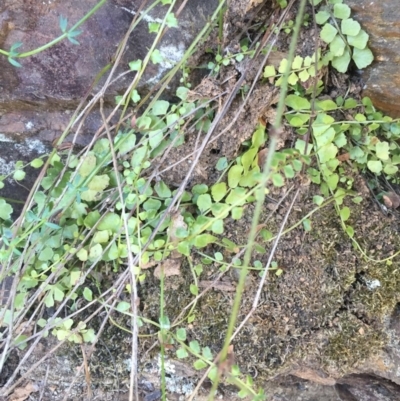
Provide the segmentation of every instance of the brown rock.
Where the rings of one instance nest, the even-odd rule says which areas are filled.
[[[398,0],[371,1],[372,0],[349,0],[345,2],[352,8],[352,17],[361,23],[363,28],[370,36],[369,46],[374,53],[375,59],[372,65],[366,69],[364,76],[366,83],[364,95],[370,97],[376,107],[393,117],[400,117],[400,103],[398,100],[400,97],[400,71],[399,67],[400,59],[400,28],[399,24],[400,16],[400,9]]]

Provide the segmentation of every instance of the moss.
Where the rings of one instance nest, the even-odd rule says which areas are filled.
[[[318,362],[319,366],[345,373],[383,347],[386,341],[383,320],[393,309],[399,297],[400,278],[396,275],[398,264],[396,260],[390,265],[365,260],[342,228],[334,206],[330,205],[312,215],[312,232],[305,232],[301,226],[292,229],[281,238],[274,258],[283,273],[279,278],[271,272],[268,280],[263,289],[259,306],[243,329],[234,340],[235,359],[242,372],[258,376],[256,382],[261,383],[295,363],[311,359]],[[188,341],[196,340],[203,346],[209,346],[215,356],[219,352],[224,340],[234,294],[211,289],[200,299],[194,311],[195,321],[189,325],[183,318],[179,327],[187,327]],[[352,212],[348,223],[353,225],[358,243],[377,259],[384,257],[400,247],[400,237],[394,233],[394,221],[382,219],[381,213],[367,200],[360,205],[348,204]],[[165,302],[166,313],[172,323],[193,298],[188,286],[194,281],[189,266],[182,266],[180,277],[166,279]],[[159,282],[148,275],[149,279],[141,290],[144,317],[157,320],[159,315]],[[244,243],[249,230],[253,206],[248,206],[242,223],[227,221],[225,228],[228,238],[238,244]],[[251,273],[251,284],[244,290],[238,325],[251,309],[259,278],[256,273]],[[298,201],[299,206],[292,211],[287,227],[294,226],[303,216],[314,208],[311,190]],[[268,221],[266,228],[273,232],[277,232],[287,205],[283,205],[281,210]],[[200,280],[211,280],[218,272],[219,265],[205,265]],[[271,242],[258,242],[265,248],[266,254],[254,253],[253,258],[265,264],[271,248]],[[381,286],[372,291],[367,285],[369,278],[379,280]],[[270,211],[266,207],[259,221],[265,221]],[[216,247],[208,249],[206,253],[222,250]],[[194,256],[193,265],[202,261]],[[224,254],[229,260],[229,252]],[[172,347],[171,356],[176,351]],[[380,246],[384,240],[385,246]]]

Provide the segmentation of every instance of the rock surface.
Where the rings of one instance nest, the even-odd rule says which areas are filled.
[[[375,106],[393,117],[400,117],[400,104],[398,100],[400,96],[400,71],[399,67],[400,59],[400,9],[398,0],[373,1],[369,0],[347,0],[346,2],[353,10],[353,18],[360,22],[364,29],[370,36],[370,40],[369,44],[374,54],[375,58],[374,62],[366,71],[364,75],[366,82],[366,87],[363,95],[370,96]]]
[[[69,109],[75,106],[96,74],[108,61],[129,25],[132,14],[141,1],[118,1],[107,3],[97,15],[84,26],[84,33],[79,37],[81,48],[65,42],[48,51],[23,62],[24,68],[19,71],[0,58],[0,86],[0,110],[3,114],[0,119],[0,132],[7,133],[7,137],[2,137],[4,154],[0,156],[5,162],[5,168],[11,170],[13,161],[38,156],[48,150],[35,140],[37,135],[49,142],[60,132],[68,121]],[[384,351],[365,362],[360,362],[351,373],[341,377],[339,370],[324,374],[307,366],[300,367],[275,382],[269,383],[268,396],[275,401],[293,400],[366,401],[379,400],[394,401],[399,399],[400,334],[399,323],[400,312],[398,304],[384,329],[390,338]],[[369,69],[365,94],[371,97],[377,106],[394,115],[400,115],[400,107],[395,104],[396,89],[392,82],[400,82],[400,76],[394,68],[399,56],[396,52],[395,21],[397,9],[390,14],[389,3],[381,4],[351,0],[350,4],[356,12],[355,18],[361,21],[371,36],[371,46],[379,60]],[[27,48],[35,47],[58,34],[58,15],[68,15],[70,21],[77,21],[95,2],[91,0],[84,2],[73,0],[67,3],[56,1],[46,6],[39,4],[31,8],[20,1],[6,0],[0,7],[0,47],[8,48],[13,42],[21,40]],[[320,331],[341,333],[342,329],[336,320],[345,309],[352,313],[350,324],[359,323],[358,335],[362,337],[367,328],[372,335],[376,327],[369,323],[369,315],[361,316],[362,308],[356,307],[357,297],[352,305],[337,305],[337,315],[334,309],[326,323]],[[170,35],[176,33],[180,38],[166,35],[164,53],[172,58],[179,56],[193,36],[185,36],[183,32],[171,30]],[[140,37],[131,39],[130,47],[125,56],[125,64],[132,59],[142,58],[150,43]],[[196,1],[189,1],[187,25],[195,25],[198,30],[205,20],[197,15],[206,15],[216,2],[210,1],[210,8],[199,12]],[[61,358],[51,364],[53,370],[57,371],[56,366],[65,368],[63,377],[68,385],[76,369]],[[345,295],[349,298],[353,291],[358,296],[368,291],[356,278],[357,261],[354,268],[354,281]],[[115,84],[114,93],[118,93],[129,84],[129,76]],[[284,304],[276,303],[277,315],[275,327],[283,317]],[[89,133],[98,129],[98,120],[95,116],[87,128]],[[147,79],[148,83],[162,72],[157,65]],[[376,27],[372,26],[376,18],[391,22],[389,25]],[[328,265],[325,270],[338,281],[333,270]],[[304,317],[288,314],[288,323],[294,317],[300,321]],[[37,369],[32,379],[38,380],[43,378]],[[311,330],[305,315],[304,320],[305,330]],[[143,31],[147,36],[147,25],[143,23]],[[271,338],[279,336],[271,330]],[[265,314],[273,308],[268,305]],[[282,346],[274,343],[270,348]],[[80,385],[84,389],[83,376]],[[153,19],[161,15],[154,14]]]
[[[69,120],[69,111],[75,108],[87,91],[98,73],[110,62],[141,4],[141,0],[116,0],[107,2],[79,28],[83,33],[76,38],[80,43],[79,47],[66,40],[34,56],[17,60],[22,64],[22,68],[17,68],[11,65],[4,56],[0,56],[0,134],[5,134],[9,140],[18,141],[32,138],[49,143],[61,134]],[[20,0],[5,0],[0,3],[0,49],[9,49],[15,42],[23,42],[22,46],[18,49],[21,53],[41,46],[60,35],[59,16],[68,17],[68,28],[81,19],[91,8],[97,4],[99,0],[88,0],[83,2],[79,0],[40,2],[28,2]],[[164,60],[161,64],[154,65],[150,63],[142,80],[142,86],[152,85],[183,56],[186,49],[218,4],[218,0],[209,0],[201,2],[190,1],[179,16],[179,29],[172,28],[167,31],[158,47]],[[127,69],[129,61],[144,58],[156,35],[148,33],[148,23],[161,21],[165,14],[166,6],[153,9],[131,34],[126,51],[114,78]],[[130,73],[117,80],[108,93],[106,102],[114,103],[114,95],[123,93],[131,82],[134,73]],[[85,133],[90,138],[97,129],[99,119],[91,116],[92,123],[86,124]],[[93,94],[102,86],[107,73],[94,89]],[[87,143],[87,139],[81,139],[81,143]]]

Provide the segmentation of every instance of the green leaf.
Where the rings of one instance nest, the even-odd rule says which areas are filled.
[[[351,239],[354,235],[354,230],[352,226],[346,226],[346,232],[349,236]]]
[[[303,58],[301,56],[297,55],[294,59],[292,63],[292,68],[293,70],[300,69],[302,66],[303,62]]]
[[[179,348],[178,350],[177,348],[176,354],[179,359],[183,359],[189,356],[188,352],[183,348]]]
[[[178,21],[175,16],[174,13],[171,12],[167,15],[166,20],[166,25],[170,28],[177,28],[178,26]]]
[[[345,73],[347,70],[351,59],[350,54],[347,50],[346,50],[343,55],[339,57],[335,57],[332,61],[332,65],[338,72]]]
[[[274,186],[278,187],[282,187],[283,186],[285,182],[283,177],[282,175],[278,173],[274,173],[272,176],[272,181]]]
[[[288,60],[286,59],[282,59],[279,66],[278,71],[278,72],[282,74],[285,73],[288,65]]]
[[[392,164],[385,164],[384,170],[383,170],[385,174],[389,175],[393,175],[397,173],[398,171],[398,167]]]
[[[198,207],[202,213],[211,208],[212,202],[211,196],[208,194],[202,194],[197,198],[197,202],[196,202]]]
[[[298,82],[299,78],[296,73],[292,72],[289,76],[288,78],[288,82],[289,84],[294,86]]]
[[[53,258],[54,252],[50,247],[45,247],[40,253],[38,257],[39,260],[45,262],[50,260]]]
[[[186,332],[185,328],[180,328],[176,330],[176,336],[179,341],[186,341]]]
[[[342,56],[344,53],[346,47],[346,43],[343,40],[338,34],[332,41],[329,46],[331,52],[333,56],[338,57]]]
[[[207,376],[212,382],[216,381],[218,377],[218,368],[217,366],[213,366],[209,372]],[[316,1],[318,0],[313,0]]]
[[[218,202],[224,198],[227,192],[227,187],[225,182],[221,182],[221,183],[214,184],[211,189],[211,193],[213,198],[215,202]]]
[[[383,167],[381,161],[375,161],[371,160],[367,162],[367,166],[370,171],[378,175],[381,173]]]
[[[155,131],[151,131],[148,133],[149,137],[149,144],[152,150],[158,147],[162,141],[164,135],[162,130],[153,130]]]
[[[149,32],[150,33],[158,33],[158,32],[160,28],[160,23],[156,22],[151,22],[148,24]]]
[[[342,4],[338,3],[334,5],[334,17],[336,18],[343,19],[347,19],[349,18],[351,14],[351,10],[349,6],[345,4]]]
[[[188,242],[186,241],[184,241],[179,243],[177,249],[179,253],[185,256],[189,256],[190,254],[190,247]]]
[[[108,230],[104,230],[102,231],[98,231],[94,234],[93,238],[93,242],[96,243],[106,243],[109,241],[109,237]]]
[[[228,166],[228,162],[226,157],[220,157],[216,165],[216,169],[219,171],[225,170]]]
[[[253,133],[252,138],[252,147],[257,149],[265,143],[265,127],[264,127],[260,124],[259,124],[255,132]]]
[[[242,156],[241,158],[241,162],[243,167],[243,171],[246,172],[248,171],[254,161],[255,158],[258,152],[258,149],[256,148],[251,148],[245,152]]]
[[[22,66],[21,64],[14,59],[10,57],[7,58],[7,59],[10,64],[16,67],[21,68]]]
[[[312,228],[311,225],[311,220],[309,219],[304,219],[302,223],[305,231],[310,232]]]
[[[306,82],[310,77],[310,75],[306,69],[302,70],[298,75],[298,76],[301,82]]]
[[[104,230],[109,230],[115,233],[117,233],[120,229],[122,223],[121,222],[121,218],[118,214],[110,212],[109,212],[105,214],[105,215],[101,220],[97,226],[97,230],[101,231]]]
[[[170,198],[172,195],[171,191],[166,184],[162,181],[158,181],[155,185],[154,188],[157,194],[160,198]]]
[[[142,60],[138,59],[139,60],[136,60],[129,62],[129,67],[131,71],[139,71],[141,69],[142,65]]]
[[[338,148],[332,143],[330,143],[320,148],[317,152],[321,163],[325,163],[330,160],[335,158],[338,152]]]
[[[72,286],[76,285],[79,280],[81,276],[81,271],[79,270],[72,270],[70,274],[70,285]]]
[[[99,212],[100,211],[95,210],[93,211],[88,213],[84,220],[84,225],[88,228],[90,229],[91,228],[97,223],[101,216]]]
[[[61,15],[60,14],[59,21],[59,25],[62,32],[64,33],[66,32],[68,20]]]
[[[345,100],[344,104],[344,108],[347,109],[351,109],[357,107],[358,104],[356,100],[352,98],[349,98]]]
[[[223,219],[227,217],[229,213],[228,208],[229,210],[229,206],[227,204],[223,203],[213,203],[212,208],[211,206],[211,211],[214,217],[222,218]]]
[[[335,136],[335,132],[334,128],[330,127],[325,131],[320,134],[314,133],[315,140],[317,145],[318,149],[324,146],[333,142]]]
[[[170,321],[168,317],[169,316],[163,316],[159,318],[160,328],[162,330],[169,330],[171,326]]]
[[[215,242],[217,238],[214,236],[210,234],[199,234],[201,235],[197,235],[194,240],[194,246],[198,248],[202,248],[205,247],[211,243]]]
[[[352,46],[356,48],[362,50],[363,48],[364,50],[367,45],[369,39],[369,35],[363,30],[361,29],[359,33],[355,36],[348,36],[347,39],[348,43]]]
[[[286,116],[285,116],[291,126],[294,127],[298,128],[301,127],[308,122],[310,118],[310,114],[297,113],[295,114],[286,114]]]
[[[275,77],[276,75],[276,71],[274,66],[266,66],[264,69],[264,75],[263,73],[264,78]]]
[[[119,154],[119,155],[123,155],[131,151],[135,148],[136,142],[136,135],[132,133],[134,132],[129,132],[129,133],[121,137],[118,141],[118,143],[122,143],[118,146]]]
[[[246,192],[245,188],[237,187],[231,191],[225,200],[226,204],[234,204],[243,205],[246,201]]]
[[[164,60],[162,56],[160,51],[158,49],[154,49],[150,57],[153,64],[161,64],[163,61]]]
[[[354,48],[353,53],[353,57],[352,57],[357,67],[357,68],[362,69],[370,65],[373,61],[374,57],[370,49],[368,48],[362,49]]]
[[[243,212],[243,207],[234,207],[231,213],[232,219],[236,220],[240,220],[238,219],[242,218]]]
[[[77,31],[72,31],[68,33],[67,37],[70,42],[75,45],[80,45],[80,43],[73,37],[79,36],[82,32],[83,31],[75,30]]]
[[[119,312],[123,313],[130,310],[131,306],[130,303],[129,303],[125,301],[122,301],[118,303],[115,309]]]
[[[316,23],[320,25],[324,24],[330,17],[330,16],[329,12],[322,10],[320,10],[315,16],[316,19]]]
[[[320,36],[323,41],[329,44],[335,37],[337,33],[338,32],[336,28],[329,23],[326,23],[323,27],[320,33]]]
[[[176,96],[182,100],[185,101],[189,92],[189,89],[185,87],[178,87],[176,92]]]
[[[343,207],[340,211],[340,215],[343,222],[347,221],[349,219],[350,215],[350,209],[347,207]]]
[[[83,248],[79,250],[76,254],[76,255],[80,261],[87,261],[88,257],[88,253],[86,249]]]
[[[336,136],[334,142],[337,147],[340,148],[344,147],[347,143],[347,137],[342,131],[340,134]]]
[[[86,331],[84,331],[80,333],[82,336],[85,343],[92,343],[95,341],[96,337],[96,335],[94,329],[89,329]]]
[[[305,98],[295,95],[291,94],[293,95],[288,95],[285,100],[285,104],[290,107],[297,111],[302,110],[309,110],[311,107],[310,102]]]
[[[4,220],[9,220],[13,211],[13,209],[4,199],[0,199],[0,218]]]
[[[143,208],[145,211],[149,211],[153,210],[157,211],[161,208],[162,204],[162,203],[160,200],[151,198],[147,200],[147,201],[143,203]]]
[[[193,284],[190,284],[190,290],[191,294],[197,296],[199,292],[198,288],[199,287]]]
[[[284,165],[283,171],[285,175],[286,178],[290,179],[294,177],[295,175],[294,169],[293,169],[292,165],[286,165],[285,167]]]
[[[320,206],[323,203],[324,199],[322,196],[316,195],[314,196],[313,197],[313,201],[316,205]]]
[[[106,188],[108,187],[110,179],[108,175],[101,175],[97,176],[94,176],[93,178],[88,185],[88,187],[89,189],[94,191],[101,192]]]
[[[192,351],[197,354],[200,354],[201,351],[199,343],[197,340],[196,340],[189,342],[189,346]]]
[[[86,177],[90,175],[93,170],[95,169],[97,161],[96,156],[93,154],[88,154],[84,159],[79,169],[79,173],[82,177]]]
[[[378,142],[376,145],[376,155],[379,159],[384,160],[388,160],[389,158],[389,146],[388,142]]]
[[[89,302],[93,300],[93,293],[91,289],[87,287],[85,287],[83,291],[83,297],[87,300],[85,301],[89,301]]]
[[[337,109],[337,105],[336,104],[333,100],[329,99],[325,100],[317,100],[316,103],[316,107],[318,110],[329,111],[335,110]]]
[[[204,194],[208,192],[208,186],[205,184],[195,184],[197,185],[193,186],[192,191],[193,194],[197,194],[199,195]]]
[[[13,178],[18,181],[23,180],[25,177],[26,173],[22,170],[16,170],[13,175]]]
[[[100,258],[102,254],[103,250],[102,246],[99,244],[97,244],[90,248],[89,253],[89,258],[90,260],[94,260]]]
[[[231,167],[228,173],[228,184],[230,188],[236,188],[241,178],[241,176],[243,172],[243,167],[238,165],[236,165]]]
[[[200,370],[205,368],[208,367],[208,364],[202,360],[200,359],[199,359],[195,361],[193,365],[196,370]]]
[[[212,232],[216,234],[222,234],[224,230],[223,224],[223,220],[215,220],[212,225],[211,228]]]
[[[353,36],[357,36],[362,28],[358,22],[351,18],[348,18],[341,21],[341,30],[343,34]]]
[[[157,100],[154,104],[152,108],[152,111],[154,115],[164,115],[166,114],[169,107],[169,102],[164,100]]]
[[[131,161],[131,167],[134,168],[141,165],[146,157],[148,152],[148,148],[147,144],[144,144],[144,145],[135,150],[132,156]]]
[[[32,167],[36,168],[40,168],[44,163],[42,159],[37,158],[33,160],[32,160],[30,164]]]

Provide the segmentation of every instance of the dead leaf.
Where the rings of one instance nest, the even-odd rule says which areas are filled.
[[[220,281],[215,282],[211,281],[204,280],[199,282],[199,287],[202,288],[208,288],[210,287],[214,289],[219,290],[226,292],[232,292],[236,291],[236,287],[232,284]]]
[[[29,337],[32,334],[35,324],[36,323],[32,322],[28,324],[28,321],[24,321],[19,325],[17,326],[15,330],[18,335],[25,335]]]
[[[262,3],[265,0],[249,0],[248,4],[247,5],[246,12],[247,12],[258,5]]]
[[[182,258],[169,258],[158,265],[154,272],[154,276],[159,279],[161,278],[162,271],[164,273],[164,277],[167,277],[175,275],[180,275],[180,268],[182,260]]]
[[[30,382],[24,387],[22,387],[15,389],[15,390],[10,396],[9,401],[23,401],[27,399],[30,395],[32,393],[38,392],[39,390],[39,386]]]
[[[168,229],[168,234],[171,241],[174,246],[177,246],[178,244],[181,240],[182,239],[177,236],[177,231],[178,229],[182,229],[186,230],[188,225],[184,222],[184,218],[180,213],[179,211],[171,215],[171,222]]]
[[[395,193],[396,192],[391,191],[384,195],[383,196],[383,200],[386,207],[394,209],[398,208],[400,205],[400,196]]]
[[[345,154],[338,155],[337,158],[340,162],[342,162],[346,161],[350,159],[350,154],[348,153],[343,153]]]
[[[139,267],[142,269],[148,269],[155,266],[161,262],[155,261],[149,261],[148,263],[144,264],[143,264]]]
[[[218,363],[218,371],[221,376],[231,372],[231,369],[235,362],[234,349],[234,347],[231,343],[228,348],[226,357],[224,361],[220,361],[221,356],[220,353],[218,355],[216,359]]]
[[[136,115],[132,115],[134,116],[132,117],[130,122],[131,126],[131,128],[136,128],[137,126],[136,121],[137,123],[137,120]]]
[[[265,148],[258,152],[258,165],[260,168],[262,170],[264,166],[268,152],[269,149],[267,148]]]
[[[336,380],[330,377],[323,377],[326,376],[324,373],[317,371],[311,369],[306,367],[302,367],[297,369],[290,372],[290,374],[303,379],[319,384],[331,386],[335,385],[336,381]]]
[[[187,225],[184,221],[184,219],[182,215],[181,215],[179,211],[176,212],[171,215],[171,221],[167,232],[171,241],[175,248],[176,247],[177,247],[179,243],[182,239],[177,234],[177,233],[179,229],[183,230],[187,230]],[[181,254],[175,249],[171,252],[171,257],[175,259],[180,258]]]

